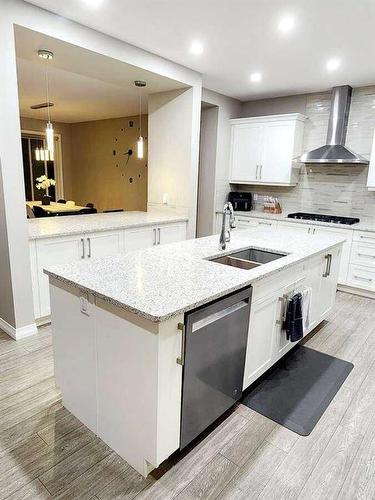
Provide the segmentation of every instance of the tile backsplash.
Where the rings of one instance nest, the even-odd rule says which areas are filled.
[[[309,211],[342,215],[375,216],[375,193],[368,191],[366,186],[368,167],[360,166],[315,166],[307,165],[301,167],[299,184],[295,187],[288,188],[261,186],[236,186],[236,190],[246,190],[251,191],[259,195],[258,204],[263,205],[263,195],[278,196],[284,212],[299,211]],[[346,145],[358,153],[368,158],[370,157],[375,126],[375,86],[353,89],[348,127]],[[318,94],[311,94],[306,97],[306,112],[307,118],[304,131],[304,151],[308,151],[325,144],[330,106],[330,92]]]

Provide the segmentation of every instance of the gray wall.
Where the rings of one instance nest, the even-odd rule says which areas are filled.
[[[252,101],[249,101],[242,104],[241,117],[260,116],[267,115],[291,113],[298,113],[305,114],[308,96],[305,94],[298,95]]]
[[[212,214],[215,210],[215,174],[217,154],[217,139],[219,106],[212,106],[210,107],[202,107],[201,117],[200,150],[199,170],[198,193],[197,226],[197,237],[203,237],[213,234],[213,222],[212,217],[207,217],[207,214]]]

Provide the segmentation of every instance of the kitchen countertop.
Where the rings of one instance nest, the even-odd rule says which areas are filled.
[[[318,226],[329,227],[354,230],[359,231],[371,232],[375,232],[375,218],[369,217],[358,217],[361,219],[360,223],[352,225],[342,224],[330,223],[308,220],[304,220],[292,219],[287,217],[288,213],[274,214],[266,213],[258,210],[254,210],[249,212],[236,211],[235,215],[239,216],[243,216],[252,218],[256,218],[267,219],[286,222],[301,224],[306,224]],[[217,211],[218,214],[223,212]]]
[[[234,231],[225,251],[219,250],[219,240],[217,235],[160,246],[144,250],[128,252],[124,254],[51,267],[44,271],[52,277],[80,288],[110,302],[114,305],[128,310],[153,322],[161,322],[249,285],[261,279],[275,274],[343,242],[344,238],[330,235],[325,235],[312,239],[307,236],[278,234],[277,238],[269,231],[259,228],[254,228],[250,230]],[[289,255],[250,270],[245,270],[209,261],[208,259],[231,253],[248,247],[283,252]]]
[[[30,240],[59,236],[67,236],[87,232],[96,232],[128,228],[133,227],[184,221],[188,220],[187,216],[177,209],[167,208],[152,208],[147,212],[135,211],[112,213],[104,213],[81,215],[52,217],[44,218],[28,219],[29,235]]]

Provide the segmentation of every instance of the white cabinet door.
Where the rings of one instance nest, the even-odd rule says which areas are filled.
[[[43,273],[43,269],[48,266],[60,264],[70,263],[81,260],[85,257],[84,250],[84,234],[65,237],[51,238],[38,240],[36,245],[38,269],[38,280],[40,304],[40,317],[48,316],[50,312],[49,282],[47,276]]]
[[[323,296],[321,296],[321,289],[323,277],[324,270],[326,265],[326,259],[320,255],[319,255],[309,260],[309,269],[308,276],[306,282],[306,286],[311,287],[312,291],[311,295],[310,312],[310,322],[309,329],[311,330],[314,328],[320,323],[322,315],[324,311],[324,307]]]
[[[181,223],[178,223],[162,225],[157,228],[158,235],[157,236],[157,244],[163,244],[172,243],[181,241],[186,240],[186,223],[185,222]]]
[[[261,161],[263,126],[259,124],[240,124],[232,126],[232,132],[231,168],[231,180],[235,182],[246,181],[244,182],[257,181],[259,173],[259,165]]]
[[[154,226],[145,226],[125,230],[124,235],[124,245],[125,251],[137,250],[142,249],[148,248],[156,245],[157,241],[157,228]]]
[[[95,312],[94,297],[89,294],[81,294],[77,288],[55,282],[51,284],[51,297],[53,334],[54,365],[56,382],[63,395],[64,406],[70,411],[93,432],[97,433],[96,367],[95,338]]]
[[[320,266],[321,277],[319,293],[318,297],[316,297],[316,314],[318,318],[318,323],[324,319],[334,306],[335,302],[337,287],[337,283],[339,271],[341,252],[341,250],[334,249],[321,257],[321,262]]]
[[[272,363],[273,353],[274,332],[279,306],[279,301],[278,296],[271,296],[253,303],[251,311],[247,346],[243,389],[245,389],[255,380],[270,367]]]
[[[375,292],[375,272],[374,268],[371,268],[360,265],[351,264],[349,265],[348,280],[348,285],[359,288],[373,292]]]
[[[264,132],[263,147],[260,174],[260,181],[268,183],[289,183],[291,178],[291,162],[293,154],[294,140],[294,122],[283,121],[285,122],[273,122],[269,123],[264,126]]]
[[[341,256],[341,260],[340,264],[338,282],[341,284],[346,284],[347,282],[348,269],[350,258],[351,249],[352,243],[352,231],[347,229],[333,228],[331,227],[327,228],[320,226],[314,226],[314,236],[319,237],[320,234],[330,234],[334,236],[342,236],[345,240]]]
[[[123,248],[123,231],[102,231],[104,232],[91,233],[86,235],[86,258],[90,258],[101,257],[113,255],[117,254],[122,252]]]

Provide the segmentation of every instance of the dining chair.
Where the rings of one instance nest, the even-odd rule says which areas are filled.
[[[53,216],[54,214],[43,208],[40,206],[36,205],[34,206],[33,207],[33,211],[36,218],[49,217]]]
[[[59,203],[66,204],[66,200],[64,199],[60,199],[56,201],[58,202],[56,203]]]

